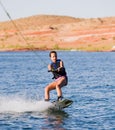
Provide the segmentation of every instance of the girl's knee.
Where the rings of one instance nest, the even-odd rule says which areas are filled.
[[[58,89],[60,89],[61,85],[59,84],[57,84],[56,87]]]
[[[49,90],[48,85],[45,89],[45,92],[49,92]]]

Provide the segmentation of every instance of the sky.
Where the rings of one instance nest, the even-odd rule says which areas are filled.
[[[0,0],[0,3],[2,3],[5,8],[13,20],[15,19],[27,17],[35,15],[56,15],[65,16],[69,16],[77,18],[95,18],[108,17],[115,16],[115,0]],[[0,5],[0,21],[5,21],[9,20],[9,19],[2,7],[1,4]]]

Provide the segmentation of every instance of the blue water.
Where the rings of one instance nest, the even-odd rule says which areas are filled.
[[[68,130],[72,129],[79,130],[114,130],[115,128],[115,52],[87,52],[65,51],[59,51],[58,56],[63,60],[68,74],[69,80],[69,85],[63,88],[63,97],[72,99],[75,102],[69,107],[60,112],[51,112],[45,111],[50,104],[43,101],[44,97],[44,89],[46,85],[52,81],[52,75],[47,72],[47,65],[50,61],[48,54],[50,52],[46,51],[35,52],[0,52],[0,129],[3,130],[19,130],[17,129],[41,130],[45,129],[50,130]],[[51,95],[51,99],[54,100],[57,98],[56,92],[52,90]]]

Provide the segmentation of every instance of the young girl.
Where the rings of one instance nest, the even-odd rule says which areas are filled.
[[[51,79],[55,79],[54,81],[47,86],[46,85],[45,92],[45,101],[49,101],[50,96],[49,93],[50,91],[56,89],[58,98],[57,100],[62,100],[63,96],[62,98],[62,93],[61,88],[64,86],[66,86],[68,81],[67,80],[67,76],[64,66],[63,61],[59,59],[57,59],[57,55],[56,51],[51,51],[49,54],[49,55],[51,59],[52,63],[48,65],[48,71],[53,73],[53,78]]]

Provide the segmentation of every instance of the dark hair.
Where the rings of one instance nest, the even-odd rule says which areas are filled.
[[[50,54],[55,53],[56,57],[57,56],[57,52],[55,51],[50,51],[49,56],[50,58],[51,56],[52,55]]]

